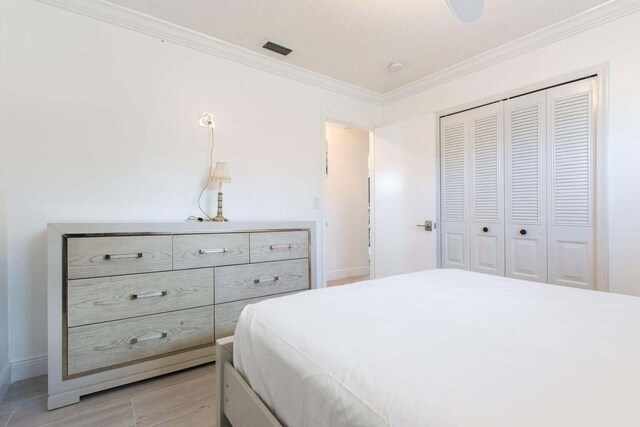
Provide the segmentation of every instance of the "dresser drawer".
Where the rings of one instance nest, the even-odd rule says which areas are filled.
[[[207,344],[214,344],[214,311],[213,306],[197,308],[85,326],[68,329],[68,375],[75,375],[87,372],[130,363],[144,359]]]
[[[260,298],[256,298],[215,305],[215,340],[229,336],[234,335],[237,322],[242,311],[246,305],[258,303],[259,302],[267,299],[270,297],[264,297]]]
[[[290,232],[275,232],[251,233],[251,262],[258,262],[305,258],[309,257],[309,252],[308,231],[292,231]]]
[[[233,233],[231,234],[213,234],[179,235],[173,237],[173,269],[183,269],[249,263],[249,233],[243,233],[239,234]]]
[[[209,305],[214,304],[213,268],[153,273],[85,279],[77,279],[68,281],[68,326],[72,327],[96,323]]]
[[[215,268],[215,300],[216,304],[239,300],[307,289],[309,288],[309,265],[307,259],[263,263]]]
[[[172,236],[118,236],[116,237],[103,237],[69,238],[67,242],[67,258],[68,278],[72,279],[159,271],[172,269]]]
[[[256,298],[215,305],[215,339],[217,340],[234,334],[237,322],[242,311],[247,305],[257,303],[272,298],[294,294],[299,292],[291,292],[293,293],[282,294],[266,297]]]

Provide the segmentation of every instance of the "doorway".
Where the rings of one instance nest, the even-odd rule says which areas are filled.
[[[325,205],[325,276],[328,286],[337,286],[372,279],[371,268],[373,257],[372,202],[373,134],[368,130],[332,122],[326,122],[326,141],[327,145],[325,169],[325,186],[326,190]]]

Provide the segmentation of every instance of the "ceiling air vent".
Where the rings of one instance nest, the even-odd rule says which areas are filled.
[[[266,49],[282,55],[285,56],[289,55],[292,51],[293,50],[272,42],[271,41],[267,41],[262,47]]]

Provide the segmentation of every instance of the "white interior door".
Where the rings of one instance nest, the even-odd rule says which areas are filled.
[[[442,228],[441,232],[442,244],[442,268],[470,269],[469,208],[469,182],[468,178],[469,144],[469,112],[464,112],[442,118],[440,125],[441,151],[441,198]]]
[[[506,276],[519,279],[542,282],[547,282],[547,275],[546,178],[546,92],[542,91],[508,100],[505,107],[505,123],[506,167],[505,190],[506,216],[505,235],[506,257]]]
[[[472,271],[503,276],[505,275],[504,258],[504,223],[503,152],[504,154],[503,104],[499,102],[469,111],[469,138],[471,174],[471,179],[469,184],[471,213],[469,234],[470,246],[470,267]]]
[[[375,201],[375,274],[377,278],[393,275],[435,268],[437,256],[436,243],[436,230],[429,232],[415,225],[436,219],[436,155],[436,116],[433,114],[426,117],[422,116],[377,128],[375,132]]]
[[[550,189],[549,218],[549,283],[595,289],[594,209],[595,121],[595,98],[597,87],[594,79],[588,79],[547,90],[548,136],[549,147],[548,154],[548,161],[550,168],[548,183]]]

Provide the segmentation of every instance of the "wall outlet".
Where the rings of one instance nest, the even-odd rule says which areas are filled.
[[[210,113],[206,112],[199,112],[198,115],[198,124],[200,127],[213,128],[215,127],[214,115]]]

